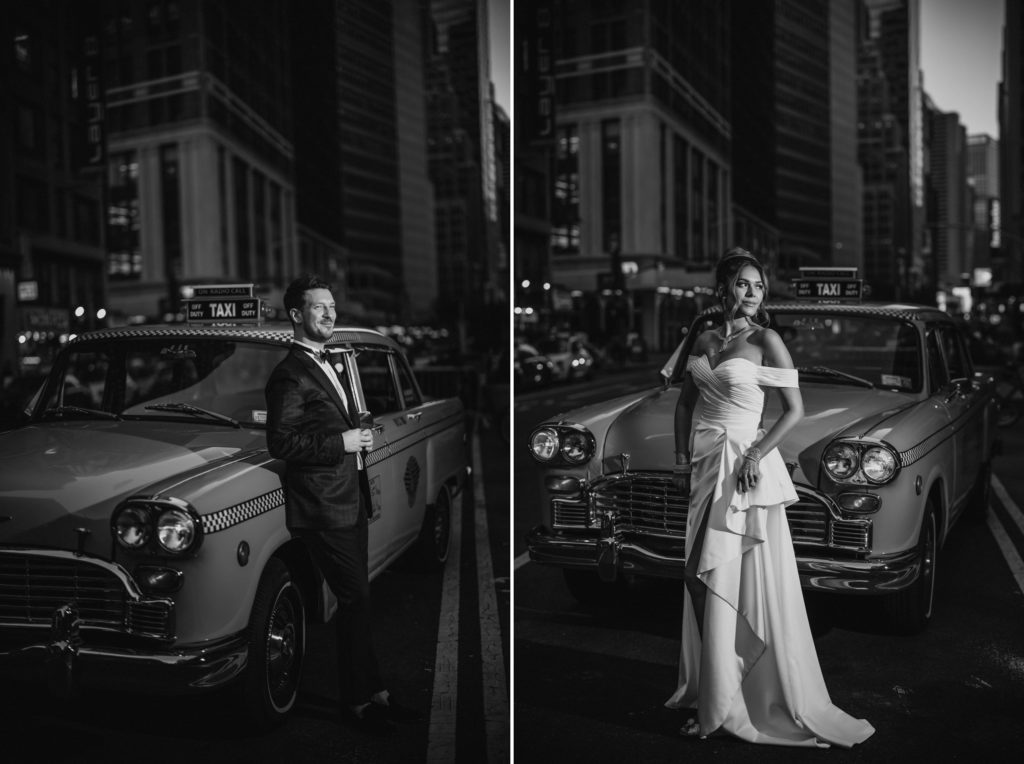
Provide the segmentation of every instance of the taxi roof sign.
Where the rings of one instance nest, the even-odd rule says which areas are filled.
[[[857,277],[857,267],[800,267],[800,278],[794,279],[792,283],[797,299],[810,300],[822,302],[860,302],[863,295],[863,281]]]
[[[193,298],[185,301],[185,317],[187,323],[205,323],[226,325],[260,323],[263,317],[263,303],[259,298],[253,296],[254,284],[219,284],[217,285],[199,285],[191,287]]]
[[[190,299],[195,298],[238,297],[253,297],[254,284],[229,284],[195,285],[183,287],[183,290],[189,290],[191,294],[186,296]]]

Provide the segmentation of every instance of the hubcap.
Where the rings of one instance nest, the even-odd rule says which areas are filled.
[[[925,615],[930,617],[932,608],[935,583],[935,550],[937,533],[935,515],[931,514],[924,531],[925,536],[923,545],[922,574],[925,580],[923,595],[925,599]]]
[[[298,633],[296,621],[297,615],[292,596],[291,586],[280,592],[270,619],[267,637],[267,674],[268,688],[273,696],[284,689],[290,692],[290,685],[293,681],[297,655]]]

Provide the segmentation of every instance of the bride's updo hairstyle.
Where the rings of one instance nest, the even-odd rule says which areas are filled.
[[[720,259],[715,269],[716,295],[723,309],[723,317],[725,321],[732,321],[735,317],[738,306],[734,305],[731,313],[727,312],[726,301],[726,295],[732,292],[738,280],[740,271],[747,266],[752,266],[757,270],[764,285],[763,299],[754,318],[754,322],[763,327],[769,326],[770,320],[764,305],[768,301],[769,285],[766,269],[753,254],[741,247],[730,248]]]

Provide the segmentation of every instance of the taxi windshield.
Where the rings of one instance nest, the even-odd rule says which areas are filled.
[[[793,313],[777,311],[772,313],[774,327],[782,337],[803,380],[867,386],[907,392],[918,392],[922,389],[923,375],[919,334],[911,323],[895,318],[881,316]]]
[[[71,347],[54,368],[44,399],[37,411],[39,417],[126,418],[184,418],[199,419],[211,424],[238,423],[248,426],[265,424],[264,388],[271,371],[287,352],[287,348],[269,344],[210,338],[146,338],[114,342],[87,342]]]

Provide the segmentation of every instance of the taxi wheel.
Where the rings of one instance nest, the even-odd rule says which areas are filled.
[[[899,633],[912,634],[922,631],[930,621],[933,610],[938,554],[938,519],[932,503],[929,501],[926,507],[918,542],[918,552],[921,565],[918,577],[911,586],[889,596],[887,602],[888,611],[893,625]]]
[[[448,557],[451,537],[451,495],[447,486],[442,486],[433,505],[428,505],[417,542],[417,555],[422,566],[428,570],[436,570],[443,567]]]
[[[296,701],[301,678],[305,644],[305,620],[303,598],[283,560],[272,558],[263,572],[250,617],[248,663],[242,689],[249,718],[258,724],[276,724],[284,721]]]

